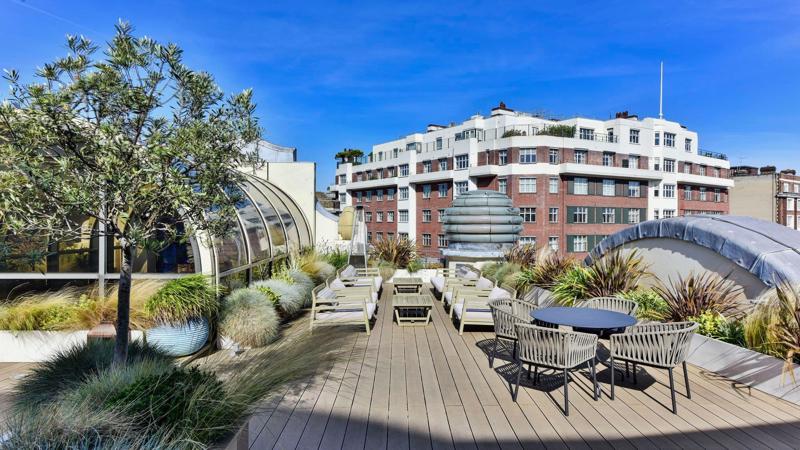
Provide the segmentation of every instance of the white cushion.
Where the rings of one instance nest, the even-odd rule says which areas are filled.
[[[330,287],[333,288],[338,289],[345,288],[346,286],[342,281],[341,279],[337,278],[330,282]]]
[[[493,323],[493,319],[489,308],[473,308],[471,307],[468,312],[467,321],[486,321],[488,325]],[[455,316],[460,320],[462,319],[463,309],[464,303],[454,304],[453,308]]]
[[[374,287],[376,291],[380,290],[382,283],[383,280],[381,276],[378,276],[374,277],[374,282],[375,286]]]
[[[356,275],[356,269],[352,265],[348,265],[343,271],[342,269],[341,275],[347,277],[351,277]]]
[[[489,295],[489,299],[491,300],[498,299],[507,299],[511,297],[510,293],[506,290],[502,288],[498,287],[494,287],[491,291]]]
[[[452,291],[448,291],[443,294],[444,301],[445,300],[446,305],[450,305],[452,301],[452,296],[453,292]]]
[[[371,291],[372,301],[376,303],[377,303],[378,299],[378,293],[374,291],[372,293]]]
[[[490,280],[486,278],[482,277],[476,282],[476,287],[482,289],[489,289],[494,287],[494,283]]]
[[[326,287],[321,290],[320,290],[318,294],[318,298],[328,299],[330,298],[334,298],[336,295],[334,291],[329,287]]]
[[[342,322],[363,320],[363,308],[354,308],[352,309],[340,309],[333,312],[320,312],[316,314],[316,320],[321,321],[342,321]],[[366,307],[368,318],[372,319],[375,315],[376,305],[375,303],[366,303]]]
[[[444,290],[445,280],[445,278],[441,276],[433,276],[435,277],[431,277],[431,282],[436,291],[440,293]]]

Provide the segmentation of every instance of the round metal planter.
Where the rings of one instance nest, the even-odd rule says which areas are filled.
[[[205,345],[208,340],[210,332],[210,326],[207,318],[197,318],[189,321],[185,324],[181,325],[173,325],[167,324],[158,326],[145,331],[145,339],[148,344],[158,348],[169,356],[178,357],[187,356],[197,352]]]

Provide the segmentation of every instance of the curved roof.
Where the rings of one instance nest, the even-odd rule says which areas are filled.
[[[586,259],[587,264],[612,250],[629,242],[650,238],[671,238],[693,243],[713,251],[728,259],[756,276],[769,287],[784,281],[793,284],[800,283],[800,232],[775,223],[749,217],[720,215],[698,215],[674,218],[646,221],[608,236],[597,245]]]

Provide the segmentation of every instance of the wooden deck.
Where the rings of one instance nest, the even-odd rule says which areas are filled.
[[[493,335],[490,328],[474,328],[460,336],[439,302],[435,302],[432,321],[428,327],[402,328],[392,323],[389,285],[385,287],[374,332],[369,336],[354,329],[345,349],[348,355],[328,372],[319,374],[300,389],[280,393],[266,401],[263,411],[253,417],[229,448],[277,449],[343,449],[536,448],[795,448],[800,447],[800,407],[691,367],[692,400],[678,394],[678,416],[671,413],[666,373],[653,370],[639,373],[637,385],[625,381],[613,402],[606,395],[593,402],[587,371],[576,372],[570,387],[571,416],[562,415],[561,376],[543,376],[539,385],[533,386],[529,381],[521,388],[518,403],[512,402],[509,381],[516,372],[508,360],[495,361],[495,369],[489,368],[486,352]],[[605,394],[608,390],[609,369],[603,367],[598,376]],[[679,393],[685,392],[681,376],[677,376]]]

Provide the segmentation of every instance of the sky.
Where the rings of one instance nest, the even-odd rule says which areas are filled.
[[[644,116],[658,115],[659,61],[665,63],[664,116],[698,132],[700,148],[728,154],[732,164],[765,165],[800,169],[800,1],[697,1],[509,2],[505,1],[442,3],[431,1],[357,2],[273,1],[96,1],[0,0],[0,26],[6,38],[0,49],[0,68],[19,70],[27,80],[44,63],[66,54],[65,34],[82,34],[101,44],[109,40],[119,19],[131,22],[137,34],[180,45],[189,68],[211,72],[225,93],[252,87],[265,138],[279,144],[298,148],[298,159],[318,162],[317,190],[324,190],[332,181],[335,168],[334,154],[343,148],[371,149],[372,145],[423,130],[428,123],[460,122],[477,113],[485,114],[500,101],[519,111],[544,111],[560,117],[582,116],[604,119],[623,109]]]

